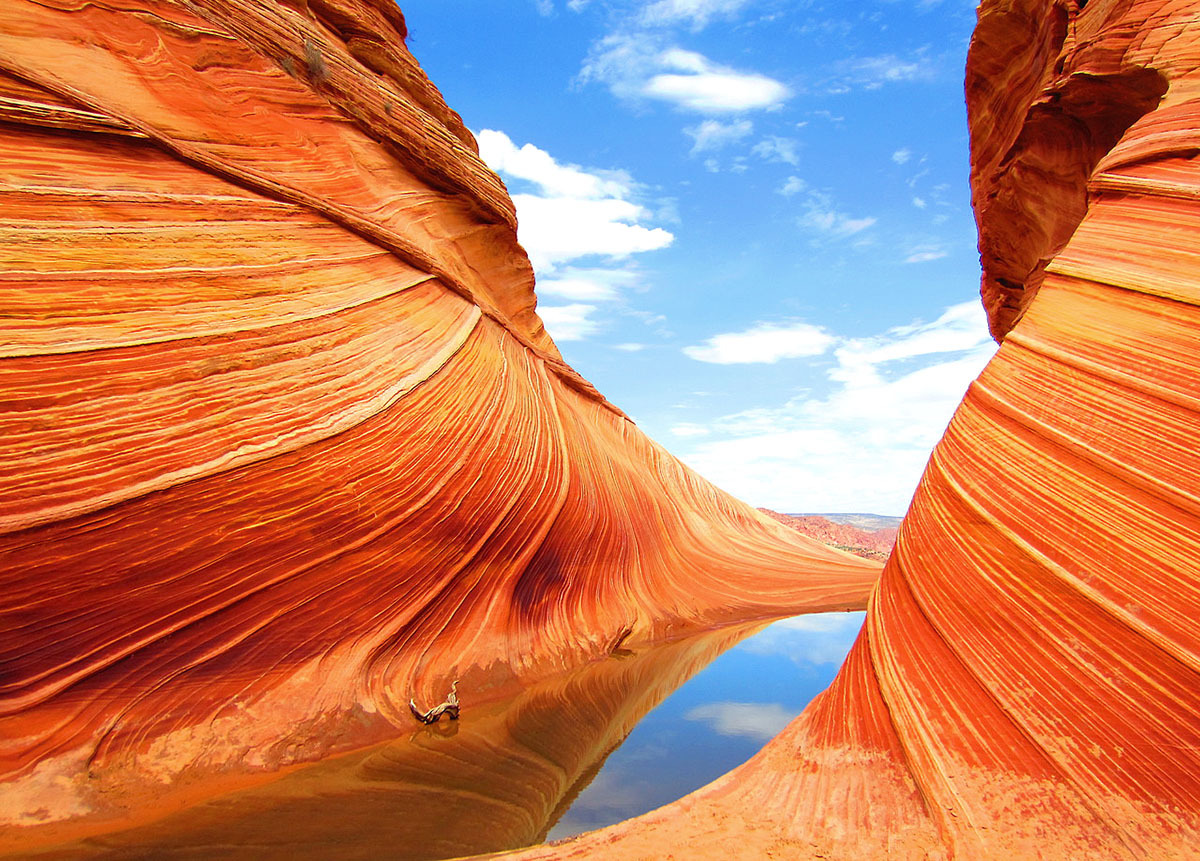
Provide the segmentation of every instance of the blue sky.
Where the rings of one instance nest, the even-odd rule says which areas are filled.
[[[410,50],[479,140],[484,158],[503,177],[517,205],[520,235],[538,274],[539,311],[567,360],[659,442],[711,480],[753,504],[791,512],[904,512],[928,455],[966,387],[993,352],[978,300],[978,253],[969,197],[963,66],[976,11],[967,0],[866,0],[857,4],[770,0],[406,0]]]

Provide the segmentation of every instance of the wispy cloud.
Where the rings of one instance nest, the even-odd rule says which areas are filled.
[[[693,139],[692,154],[719,150],[748,136],[753,130],[753,123],[748,120],[735,120],[725,123],[712,119],[702,121],[696,126],[685,128],[684,132]]]
[[[904,83],[931,81],[937,76],[937,66],[926,49],[922,49],[905,58],[892,54],[848,58],[835,66],[833,73],[824,83],[822,87],[827,94],[835,95],[848,93],[854,90],[876,90],[888,85]]]
[[[891,157],[893,162],[899,165],[905,164],[912,158],[912,151],[906,148],[895,150]]]
[[[777,191],[781,195],[789,197],[802,192],[808,188],[808,184],[801,178],[794,176],[789,176]]]
[[[995,351],[979,301],[975,300],[949,307],[937,320],[897,327],[871,338],[846,338],[821,330],[826,339],[822,350],[807,355],[823,355],[832,347],[836,365],[826,372],[833,389],[824,397],[802,394],[778,406],[731,413],[707,424],[712,434],[676,445],[675,452],[705,477],[751,503],[784,510],[867,510],[890,514],[902,513],[931,451],[967,387]],[[742,348],[731,355],[752,356],[750,348]],[[722,343],[716,335],[708,344]]]
[[[598,332],[601,328],[599,323],[590,316],[597,310],[596,306],[584,303],[573,303],[559,306],[543,305],[538,306],[538,313],[547,329],[555,341],[575,341],[584,339]]]
[[[716,733],[729,737],[743,737],[765,742],[774,737],[796,717],[798,711],[786,709],[778,703],[715,702],[695,707],[684,714],[684,720],[706,722]]]
[[[878,219],[872,216],[854,217],[838,209],[828,194],[817,191],[809,191],[804,200],[804,213],[798,218],[798,224],[804,229],[832,238],[845,238],[858,233],[874,225]]]
[[[753,153],[769,161],[797,165],[799,161],[799,142],[794,139],[776,136],[769,136],[756,144],[752,149]]]
[[[684,354],[695,360],[715,364],[775,363],[783,359],[818,355],[824,353],[835,343],[835,339],[820,327],[801,322],[783,324],[761,323],[743,331],[719,334],[707,339],[703,345],[684,347]]]
[[[944,258],[948,256],[949,250],[941,244],[935,243],[926,243],[914,246],[908,250],[904,259],[904,263],[911,264],[927,262]],[[925,208],[925,202],[919,198],[914,198],[913,203],[919,208]]]
[[[658,26],[685,25],[696,31],[703,29],[710,21],[716,18],[732,19],[747,4],[747,0],[658,0],[644,7],[638,17],[639,23],[645,26]]]

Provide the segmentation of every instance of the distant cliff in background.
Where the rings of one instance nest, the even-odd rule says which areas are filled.
[[[841,518],[867,524],[896,521],[897,525],[881,525],[874,528],[865,528],[850,522],[837,522],[827,515],[807,514],[785,514],[762,508],[758,510],[780,523],[821,542],[861,557],[885,561],[895,544],[900,518],[887,518],[871,515],[851,515]]]

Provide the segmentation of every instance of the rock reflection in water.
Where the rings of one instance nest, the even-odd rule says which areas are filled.
[[[862,626],[864,612],[811,614],[780,620],[729,649],[675,691],[642,719],[619,748],[610,755],[600,772],[548,834],[548,839],[560,839],[637,816],[676,800],[710,782],[748,760],[808,705],[832,680]]]
[[[712,632],[631,653],[623,649],[610,658],[528,689],[509,701],[464,708],[460,721],[421,727],[404,738],[296,770],[270,783],[205,801],[147,825],[52,849],[37,857],[52,858],[435,859],[538,844],[638,721],[677,687],[727,649],[765,626],[757,623]]]

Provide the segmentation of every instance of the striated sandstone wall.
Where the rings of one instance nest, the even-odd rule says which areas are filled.
[[[17,850],[130,825],[176,806],[269,777],[292,765],[390,738],[411,724],[407,701],[438,702],[456,678],[465,709],[512,694],[523,684],[631,644],[740,618],[862,606],[879,568],[792,533],[705,483],[652,442],[563,362],[536,315],[531,266],[516,241],[514,209],[500,180],[479,161],[473,140],[403,47],[404,21],[389,0],[4,0],[0,18],[0,614],[0,850]]]
[[[1200,457],[1195,441],[1200,401],[1200,10],[1182,0],[984,0],[967,67],[973,190],[984,267],[983,296],[1002,347],[967,395],[933,454],[868,611],[865,629],[832,687],[750,763],[674,805],[560,846],[532,849],[519,858],[904,858],[1191,859],[1200,847]]]

